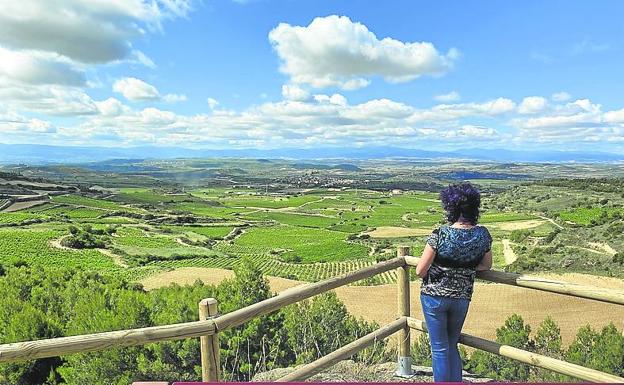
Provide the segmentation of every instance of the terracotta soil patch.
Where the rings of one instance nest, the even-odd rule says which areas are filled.
[[[477,282],[468,317],[463,331],[467,333],[494,340],[496,328],[502,326],[506,318],[514,313],[520,314],[531,327],[534,334],[540,324],[547,316],[551,316],[560,327],[564,346],[571,343],[580,327],[587,324],[599,329],[613,321],[620,330],[624,327],[624,307],[617,305],[499,284],[492,284]],[[384,324],[393,321],[396,316],[396,284],[373,286],[349,286],[336,289],[338,296],[345,304],[350,313],[358,317]],[[193,283],[197,278],[208,284],[219,284],[223,279],[233,277],[233,272],[229,270],[208,268],[181,268],[176,270],[159,274],[146,278],[141,281],[148,290],[175,282],[181,285]],[[539,274],[540,277],[624,291],[624,280],[613,278],[572,273],[563,275],[547,274]],[[420,282],[413,282],[411,286],[412,304],[411,309],[413,317],[423,319],[419,299]],[[280,292],[303,283],[297,281],[273,277],[269,277],[272,291]]]
[[[386,227],[377,227],[375,230],[363,233],[370,235],[371,238],[396,238],[400,237],[421,236],[425,236],[431,234],[432,229],[420,228],[414,228],[398,227],[388,226]]]

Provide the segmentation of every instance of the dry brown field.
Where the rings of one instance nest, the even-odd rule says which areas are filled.
[[[422,236],[429,235],[433,229],[421,228],[410,228],[402,227],[387,226],[383,227],[378,227],[374,230],[363,233],[368,234],[372,238],[397,238],[401,237]]]
[[[535,228],[547,222],[544,220],[522,220],[518,221],[500,222],[495,222],[486,224],[485,226],[499,229],[505,231],[522,230],[526,229]]]
[[[589,324],[594,328],[601,328],[612,321],[621,331],[624,327],[624,307],[605,303],[499,284],[477,282],[470,309],[463,332],[494,340],[496,328],[502,326],[506,318],[514,313],[520,314],[535,332],[540,323],[548,316],[552,317],[560,327],[564,345],[568,345],[574,338],[577,331],[581,326]],[[336,292],[351,314],[369,321],[375,321],[384,324],[394,320],[396,315],[396,284],[373,286],[349,286],[337,288]],[[233,272],[229,270],[210,268],[181,268],[176,270],[162,273],[147,278],[141,281],[147,290],[175,283],[182,285],[191,284],[199,278],[206,284],[217,284],[226,278],[233,277]],[[573,273],[563,275],[541,274],[539,276],[546,278],[624,291],[624,280]],[[274,277],[268,277],[271,289],[277,293],[302,283],[297,281]],[[420,282],[413,282],[411,286],[412,305],[411,309],[413,317],[423,319],[418,296]]]

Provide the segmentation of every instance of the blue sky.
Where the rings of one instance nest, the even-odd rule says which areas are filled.
[[[624,151],[624,90],[623,2],[617,1],[430,1],[320,1],[252,0],[244,1],[134,0],[114,1],[88,0],[22,0],[0,4],[0,131],[3,143],[27,143],[118,146],[153,145],[205,148],[252,148],[391,145],[426,149],[487,148]]]

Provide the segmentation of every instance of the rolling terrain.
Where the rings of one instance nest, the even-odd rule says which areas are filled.
[[[147,289],[168,283],[190,284],[197,279],[216,284],[243,260],[252,260],[264,274],[288,286],[301,281],[316,281],[344,273],[393,257],[398,245],[409,245],[417,256],[430,232],[444,222],[436,191],[469,175],[483,190],[482,224],[493,234],[494,268],[537,275],[560,274],[565,279],[587,281],[587,277],[604,276],[611,286],[621,283],[624,276],[620,250],[624,249],[623,227],[624,201],[620,179],[578,179],[587,172],[618,173],[606,165],[505,165],[503,173],[501,164],[413,163],[382,164],[373,168],[368,162],[344,163],[310,163],[268,160],[191,160],[94,163],[81,166],[7,167],[0,184],[3,190],[4,207],[0,215],[0,263],[74,267],[105,272],[143,283]],[[479,283],[474,302],[476,313],[498,313],[487,321],[470,319],[467,328],[492,332],[511,312],[519,311],[532,323],[539,323],[548,312],[562,325],[564,340],[570,341],[582,321],[596,326],[622,317],[621,313],[579,300],[577,305],[596,317],[570,322],[566,304],[570,299],[541,293],[521,294],[518,289]],[[392,313],[395,272],[389,272],[339,292],[350,311],[367,319],[385,323]],[[376,297],[377,306],[357,307],[358,297]],[[567,177],[543,179],[546,174]]]

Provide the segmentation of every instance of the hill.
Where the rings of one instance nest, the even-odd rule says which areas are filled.
[[[304,159],[374,159],[395,158],[418,159],[456,159],[504,162],[611,162],[624,161],[624,155],[612,153],[586,151],[515,151],[504,149],[494,149],[480,148],[444,151],[431,151],[414,148],[388,147],[377,147],[373,146],[357,148],[339,147],[262,149],[196,149],[177,147],[163,147],[149,146],[120,148],[112,147],[59,146],[32,144],[0,144],[0,163],[27,163],[31,164],[62,163],[80,163],[116,159],[137,159],[210,158],[226,157],[241,158]]]

